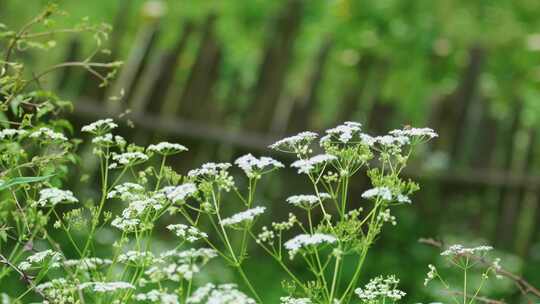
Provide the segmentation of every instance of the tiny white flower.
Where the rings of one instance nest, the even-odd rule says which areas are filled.
[[[256,207],[236,214],[228,218],[223,219],[221,222],[223,226],[231,226],[236,225],[243,222],[250,221],[254,220],[255,217],[265,212],[266,207]]]
[[[146,151],[164,155],[171,155],[186,151],[188,151],[188,149],[184,146],[180,144],[175,143],[163,142],[159,142],[161,143],[149,145]]]
[[[364,191],[361,197],[367,199],[371,199],[380,197],[382,199],[387,201],[391,201],[393,196],[389,188],[387,187],[377,187]]]
[[[93,288],[91,289],[94,291],[100,293],[116,292],[116,291],[128,289],[133,289],[136,287],[131,284],[127,282],[117,281],[119,282],[86,282],[79,285],[79,289]]]
[[[18,129],[2,129],[4,130],[0,130],[0,140],[14,140],[14,138],[19,137],[21,137],[27,134],[28,132],[29,131]]]
[[[357,288],[355,292],[361,300],[366,301],[369,303],[378,303],[378,300],[382,300],[386,298],[395,302],[402,299],[406,294],[406,293],[396,288],[399,281],[395,276],[389,276],[385,278],[380,276],[370,280],[367,285],[363,288]]]
[[[166,187],[161,190],[170,201],[174,203],[184,201],[189,197],[196,193],[198,191],[196,185],[192,183],[187,183],[177,186],[170,186]]]
[[[293,136],[287,137],[280,140],[269,146],[271,149],[280,151],[285,152],[289,152],[301,154],[305,154],[309,151],[309,146],[313,140],[315,140],[318,136],[318,134],[313,132],[305,131]]]
[[[319,154],[308,159],[304,159],[298,160],[292,163],[291,167],[297,168],[299,174],[308,174],[316,170],[321,168],[321,166],[326,164],[332,161],[337,160],[336,156],[328,154]]]
[[[286,199],[287,203],[291,204],[291,205],[307,209],[310,209],[316,206],[318,203],[323,201],[324,200],[332,198],[329,194],[325,193],[320,193],[319,196],[315,195],[297,195],[291,196]]]
[[[44,207],[48,205],[52,207],[60,203],[77,203],[78,199],[74,196],[72,192],[68,190],[63,190],[56,188],[44,188],[46,189],[41,189],[39,193],[40,197],[36,203],[39,206]]]
[[[284,247],[289,251],[290,258],[292,259],[300,250],[304,248],[309,247],[320,245],[326,243],[334,243],[338,240],[334,236],[327,234],[317,233],[312,234],[302,234],[298,235],[284,243]]]
[[[167,226],[167,229],[174,232],[177,236],[191,243],[201,239],[205,239],[209,236],[195,227],[186,225],[184,224],[172,224]]]
[[[235,164],[239,166],[245,173],[249,177],[255,177],[259,174],[261,174],[265,171],[271,170],[277,168],[282,168],[285,166],[280,162],[275,160],[269,157],[263,157],[257,158],[250,154],[246,154],[236,159]]]
[[[451,246],[446,250],[441,253],[442,256],[461,256],[468,255],[483,254],[494,249],[490,246],[480,246],[469,248],[465,247],[462,245],[457,244]]]
[[[108,132],[113,129],[117,128],[118,126],[112,119],[108,118],[106,119],[102,119],[94,122],[88,125],[83,126],[81,129],[82,132],[84,132],[96,134],[103,134]]]
[[[187,299],[186,303],[189,304],[256,304],[256,301],[250,298],[246,295],[240,291],[236,289],[236,285],[230,284],[215,285],[211,283],[209,283],[199,288]]]
[[[113,153],[112,158],[113,162],[109,167],[110,169],[127,166],[131,166],[144,162],[148,160],[148,156],[145,154],[141,152],[126,152],[124,153]]]
[[[33,132],[28,136],[31,138],[38,139],[43,141],[62,142],[67,141],[67,139],[64,134],[57,132],[45,127],[43,127]]]

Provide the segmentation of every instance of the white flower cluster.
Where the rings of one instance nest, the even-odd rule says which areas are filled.
[[[373,304],[380,303],[378,300],[384,301],[387,298],[393,301],[397,301],[403,298],[407,294],[399,289],[397,289],[397,285],[400,281],[392,275],[385,278],[381,276],[375,278],[370,280],[367,285],[363,288],[356,288],[355,292],[361,300],[365,303]]]
[[[24,130],[14,129],[2,129],[4,130],[0,130],[0,140],[5,140],[5,139],[9,140],[13,140],[16,137],[21,137],[27,134],[28,132]]]
[[[296,161],[291,164],[291,167],[297,168],[299,174],[308,174],[317,169],[321,169],[321,165],[324,165],[332,161],[337,160],[336,156],[328,154],[320,154],[312,157],[308,159],[301,159]]]
[[[107,132],[118,127],[119,126],[115,123],[114,123],[113,119],[108,118],[106,119],[102,119],[94,122],[90,124],[86,125],[81,128],[81,131],[84,132],[96,134],[102,134]]]
[[[469,248],[467,248],[461,245],[457,244],[451,246],[446,250],[441,253],[442,256],[460,256],[469,255],[482,254],[487,252],[493,250],[493,247],[489,246],[481,246]]]
[[[152,282],[158,282],[164,280],[168,280],[178,282],[184,279],[191,280],[195,274],[200,273],[200,267],[206,264],[211,259],[217,256],[216,250],[205,248],[196,249],[192,248],[184,251],[173,250],[167,251],[160,255],[160,258],[155,260],[156,263],[145,271],[145,275],[149,277]]]
[[[127,282],[118,281],[116,282],[86,282],[79,285],[79,289],[81,290],[83,289],[90,288],[95,292],[102,293],[115,292],[121,290],[129,289],[133,289],[136,287],[131,284]]]
[[[312,304],[313,302],[308,298],[295,298],[287,296],[288,297],[281,297],[280,300],[281,304]]]
[[[69,281],[64,278],[56,278],[47,282],[40,284],[35,287],[37,291],[45,295],[47,299],[42,302],[44,304],[61,304],[76,303],[74,295],[77,291],[77,287],[73,281],[69,280]],[[12,303],[11,301],[7,301],[7,303]]]
[[[141,194],[140,196],[136,196],[134,200],[130,201],[128,207],[123,210],[121,214],[114,219],[111,223],[111,225],[125,232],[129,232],[135,229],[141,222],[140,218],[148,212],[153,210],[158,211],[162,209],[163,205],[162,203],[164,199],[163,194],[158,192],[153,194],[152,196],[148,196]]]
[[[134,296],[135,300],[140,301],[144,301],[152,303],[169,304],[178,304],[180,303],[177,295],[175,294],[168,293],[157,290],[152,290],[146,293],[141,293],[137,294]]]
[[[360,196],[363,198],[368,199],[380,198],[385,201],[390,201],[394,200],[400,203],[411,203],[411,202],[410,198],[403,194],[393,195],[390,189],[390,188],[382,186],[383,187],[377,187],[369,189],[363,192],[364,193]]]
[[[380,145],[381,146],[386,148],[391,147],[400,147],[405,145],[409,143],[410,141],[409,137],[403,136],[384,135],[382,136],[378,136],[374,138],[374,141]]]
[[[206,163],[201,166],[201,168],[191,170],[188,172],[188,176],[191,177],[210,177],[219,175],[221,172],[225,171],[231,167],[231,163],[217,163],[209,162],[211,163]]]
[[[294,206],[303,208],[307,209],[311,209],[315,207],[318,203],[323,201],[324,200],[329,199],[332,197],[327,193],[320,193],[319,196],[315,195],[305,195],[307,194],[297,195],[291,196],[286,199],[287,203],[288,203]]]
[[[149,251],[142,252],[140,251],[131,250],[124,253],[123,253],[118,256],[118,262],[123,263],[131,263],[137,265],[145,265],[150,263],[154,261],[154,255]]]
[[[84,270],[86,271],[90,270],[94,270],[100,267],[110,265],[113,263],[110,259],[104,259],[96,257],[87,257],[89,258],[75,259],[70,259],[63,262],[64,266],[69,267],[74,267],[80,270]]]
[[[29,270],[32,266],[43,264],[47,262],[50,267],[57,267],[60,265],[59,262],[64,256],[60,253],[49,249],[43,251],[37,252],[27,257],[24,261],[19,264],[19,269],[23,271]]]
[[[437,270],[435,266],[431,264],[428,265],[429,270],[424,281],[424,286],[427,286],[428,283],[435,278],[437,274]]]
[[[184,151],[188,151],[188,149],[184,146],[180,144],[175,143],[163,142],[159,142],[161,143],[149,145],[147,149],[148,152],[151,152],[163,155],[171,155],[179,153]]]
[[[62,133],[56,132],[48,128],[44,127],[43,127],[33,132],[28,136],[31,138],[38,139],[44,141],[67,141],[67,138]]]
[[[277,168],[283,168],[284,166],[282,163],[269,157],[263,157],[257,158],[250,154],[246,154],[236,159],[235,164],[239,166],[245,173],[249,178],[256,177],[263,173],[267,167],[267,171]]]
[[[187,183],[177,186],[170,186],[166,187],[161,190],[165,195],[172,203],[176,203],[185,201],[188,197],[192,196],[193,194],[197,192],[197,188],[195,184],[191,183]]]
[[[388,222],[395,226],[397,225],[396,217],[392,215],[391,216],[390,209],[385,209],[377,215],[377,219],[380,221],[384,222]]]
[[[112,160],[115,162],[110,165],[109,164],[109,169],[114,169],[120,167],[126,166],[130,166],[144,162],[148,160],[148,156],[145,154],[141,152],[135,151],[137,152],[128,152],[117,154],[119,153],[113,153],[112,158]]]
[[[230,217],[222,220],[221,223],[224,226],[231,226],[236,225],[240,223],[248,221],[252,221],[255,217],[265,212],[266,207],[262,207],[258,206],[260,207],[251,208],[239,213],[237,213]]]
[[[237,289],[235,284],[228,284],[216,285],[209,283],[199,288],[187,299],[186,303],[189,304],[256,304],[256,301],[250,298],[246,295]]]
[[[127,143],[125,139],[121,136],[117,135],[114,135],[110,133],[108,133],[101,135],[97,136],[92,139],[92,143],[97,145],[100,146],[106,147],[117,146],[122,147],[126,145]]]
[[[290,152],[300,154],[305,154],[309,152],[309,146],[313,140],[315,140],[318,136],[318,134],[313,132],[305,131],[293,136],[287,137],[278,141],[268,147],[272,149],[284,152]]]
[[[361,130],[361,124],[357,122],[345,122],[342,124],[330,129],[326,130],[327,135],[320,139],[322,143],[329,141],[334,137],[340,142],[346,144],[352,139],[354,135],[358,134]]]
[[[209,236],[195,227],[186,225],[184,224],[172,224],[167,226],[167,229],[174,232],[177,236],[191,243],[201,239],[205,239]]]
[[[127,182],[116,186],[107,194],[107,198],[111,199],[114,198],[118,198],[124,201],[131,201],[141,199],[144,197],[145,188],[139,184]]]
[[[433,129],[429,128],[403,128],[405,129],[400,129],[394,130],[389,132],[389,134],[400,137],[402,136],[411,137],[424,137],[430,139],[432,139],[438,137],[438,135]]]
[[[312,234],[302,234],[298,235],[284,243],[284,247],[289,251],[289,255],[292,260],[298,252],[304,248],[311,247],[319,245],[326,243],[334,243],[338,240],[334,236],[327,234],[317,233]]]
[[[74,196],[72,192],[68,190],[63,190],[56,188],[44,188],[46,189],[41,189],[39,193],[40,197],[36,203],[39,206],[44,207],[48,205],[52,207],[60,203],[77,203],[78,199]]]

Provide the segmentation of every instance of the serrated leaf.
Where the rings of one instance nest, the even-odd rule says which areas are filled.
[[[33,177],[18,177],[14,178],[2,183],[0,183],[0,191],[10,188],[17,185],[25,184],[43,181],[46,180],[51,177],[55,175],[53,174],[50,175]]]

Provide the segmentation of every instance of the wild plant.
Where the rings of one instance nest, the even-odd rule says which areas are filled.
[[[145,147],[130,143],[115,132],[119,125],[112,119],[102,119],[82,127],[81,131],[86,141],[71,138],[71,124],[61,118],[61,112],[71,106],[51,92],[41,89],[39,79],[55,69],[78,65],[93,74],[106,84],[120,63],[99,63],[91,61],[97,50],[81,62],[61,63],[27,77],[22,63],[12,59],[13,55],[30,47],[44,48],[53,46],[54,42],[34,43],[36,39],[46,39],[60,33],[93,33],[99,50],[109,28],[92,26],[86,21],[74,29],[51,29],[32,31],[35,26],[53,27],[52,17],[58,9],[51,6],[18,31],[3,30],[7,47],[0,75],[3,118],[0,134],[0,192],[0,284],[21,278],[26,288],[18,295],[2,289],[4,303],[25,303],[37,295],[43,303],[198,303],[221,304],[264,303],[246,269],[246,262],[253,244],[269,255],[284,272],[282,304],[396,303],[405,296],[395,275],[387,274],[368,280],[363,271],[370,250],[386,226],[398,224],[393,208],[412,205],[412,196],[419,188],[418,184],[401,176],[416,147],[438,136],[432,129],[405,127],[381,136],[372,136],[365,133],[360,122],[347,122],[325,131],[321,138],[316,132],[302,132],[271,144],[270,149],[294,159],[289,166],[311,187],[310,193],[300,193],[275,202],[262,201],[256,189],[277,170],[285,170],[285,162],[269,157],[246,154],[229,163],[207,163],[181,174],[167,164],[189,149],[182,144],[162,142]],[[82,154],[77,152],[77,146],[89,144],[98,167],[97,186],[93,187],[93,180],[86,180],[89,189],[80,193],[67,189],[68,181],[79,168]],[[236,271],[241,281],[232,283],[202,281],[200,275],[206,265],[218,259]],[[290,207],[288,217],[264,226],[258,220],[264,215],[270,203]],[[447,255],[465,271],[463,294],[468,294],[467,272],[471,266],[467,253]],[[351,194],[364,173],[372,185],[358,197]],[[164,235],[172,239],[165,251],[153,245]],[[351,276],[346,276],[345,265],[355,265]],[[434,267],[429,277],[443,280]],[[101,238],[107,233],[113,239],[106,242]],[[101,68],[112,69],[111,73],[101,74]],[[239,184],[238,171],[245,176]],[[485,275],[496,269],[494,264]]]

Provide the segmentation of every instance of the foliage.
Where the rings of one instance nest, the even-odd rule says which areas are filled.
[[[95,75],[105,86],[120,63],[98,63],[91,60],[100,51],[101,41],[107,37],[107,27],[85,24],[71,29],[32,31],[35,26],[51,27],[51,18],[59,10],[50,5],[46,10],[17,31],[5,30],[1,36],[7,41],[0,82],[5,127],[0,131],[1,153],[0,255],[0,282],[21,278],[26,290],[19,294],[5,293],[6,302],[17,303],[31,301],[35,292],[44,303],[263,303],[258,291],[244,271],[251,243],[258,244],[282,269],[284,274],[282,303],[395,303],[406,295],[398,287],[399,280],[393,276],[378,276],[359,288],[368,253],[387,225],[397,225],[397,219],[392,212],[397,206],[408,206],[419,187],[414,181],[402,179],[401,174],[416,147],[438,136],[432,129],[405,127],[381,136],[371,136],[363,132],[361,123],[348,122],[327,130],[321,138],[315,132],[303,132],[271,144],[272,149],[290,154],[297,159],[290,166],[312,186],[312,193],[291,196],[286,200],[292,211],[286,219],[261,227],[256,222],[266,211],[267,204],[256,200],[256,193],[262,179],[286,165],[272,158],[245,154],[234,162],[245,175],[245,184],[238,183],[231,172],[236,169],[229,163],[207,163],[182,175],[166,164],[168,160],[188,150],[181,144],[163,142],[145,147],[136,145],[113,133],[119,126],[113,119],[102,119],[83,127],[81,131],[91,137],[92,151],[99,164],[99,186],[97,199],[81,199],[82,195],[64,189],[66,177],[80,166],[77,161],[79,140],[70,139],[71,126],[60,114],[70,106],[52,92],[41,90],[39,79],[55,69],[71,66],[80,67]],[[85,60],[57,64],[41,72],[25,74],[25,65],[12,57],[28,48],[46,49],[55,42],[33,42],[64,32],[93,32],[98,47]],[[485,249],[452,247],[442,253],[451,257],[451,261],[465,272],[462,304],[478,303],[481,286],[469,298],[467,272],[472,266],[470,256]],[[239,274],[241,285],[197,281],[202,270],[217,258],[224,261]],[[373,187],[363,192],[361,199],[350,196],[351,178],[366,173]],[[168,233],[178,238],[165,250],[152,247],[157,233]],[[100,232],[112,230],[112,246],[99,243]],[[437,277],[450,289],[435,267],[427,278]],[[346,261],[352,261],[354,271],[348,276],[344,268]],[[483,273],[497,272],[499,267],[496,262]],[[100,72],[102,68],[109,69],[105,75]]]

